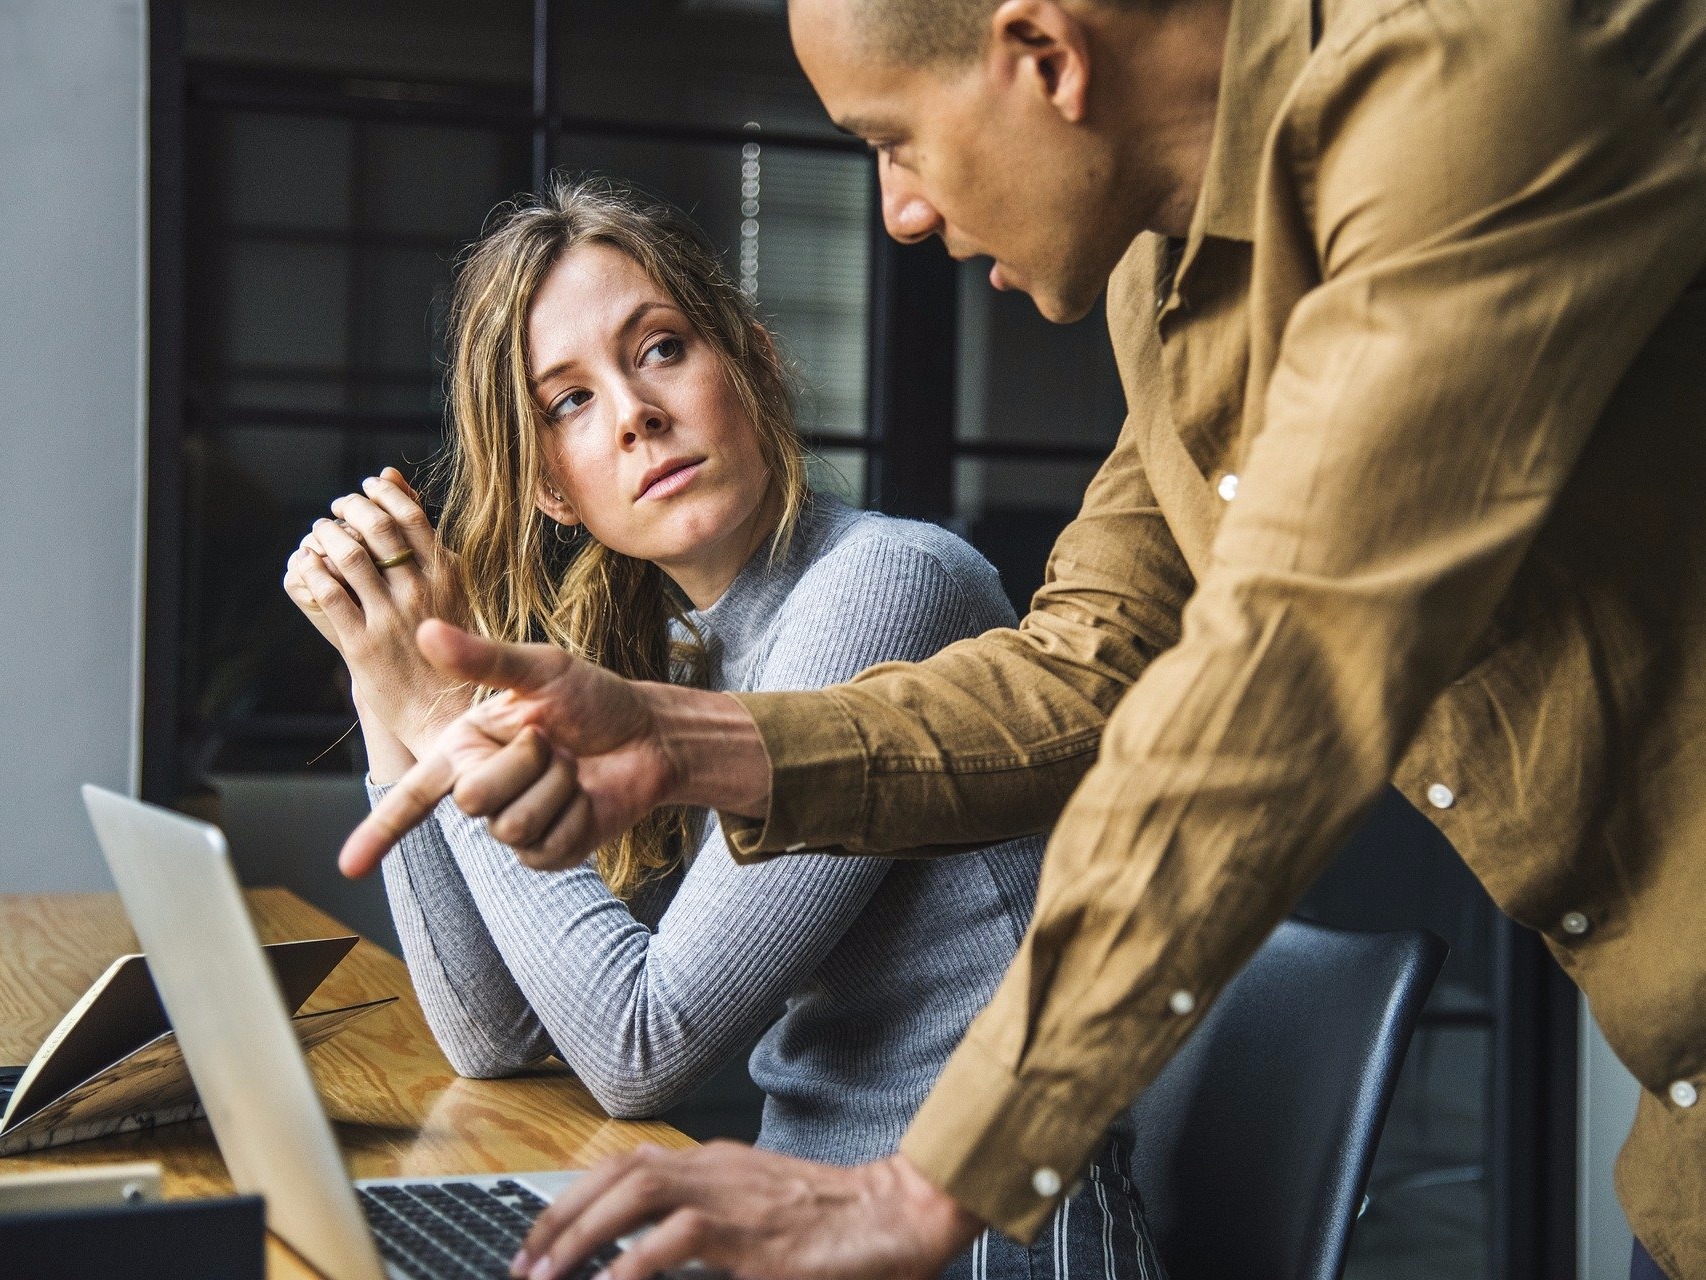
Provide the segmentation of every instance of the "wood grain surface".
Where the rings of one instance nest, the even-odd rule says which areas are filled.
[[[395,995],[397,1003],[367,1016],[307,1055],[352,1178],[579,1168],[646,1142],[675,1147],[692,1146],[691,1139],[664,1124],[611,1120],[566,1069],[555,1064],[502,1080],[471,1080],[457,1077],[433,1040],[401,960],[363,939],[304,1008],[310,1011]],[[62,1015],[115,957],[139,949],[116,895],[0,895],[0,1064],[25,1064]],[[135,1160],[159,1161],[168,1198],[229,1194],[233,1187],[205,1122],[189,1122],[0,1159],[0,1174]],[[246,896],[262,942],[344,935],[354,932],[282,888],[249,890]],[[268,1236],[268,1280],[292,1280],[317,1274],[276,1238]]]

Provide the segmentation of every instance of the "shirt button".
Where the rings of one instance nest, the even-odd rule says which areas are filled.
[[[1181,989],[1173,992],[1169,997],[1168,1004],[1172,1012],[1181,1016],[1190,1014],[1195,1008],[1195,998],[1189,991]]]
[[[1577,937],[1587,934],[1591,928],[1591,922],[1585,914],[1577,911],[1572,911],[1565,914],[1561,920],[1560,925],[1564,933]]]
[[[1432,807],[1441,810],[1449,809],[1454,805],[1456,797],[1452,789],[1445,784],[1436,782],[1428,787],[1425,794],[1428,802]]]
[[[1216,490],[1221,499],[1229,503],[1236,497],[1239,484],[1239,478],[1236,474],[1228,473],[1223,475],[1217,483]]]
[[[1696,1087],[1688,1081],[1680,1080],[1671,1084],[1668,1091],[1671,1099],[1678,1107],[1687,1108],[1694,1106],[1698,1099],[1698,1093]]]
[[[1040,1197],[1052,1198],[1060,1192],[1062,1184],[1061,1178],[1057,1171],[1048,1167],[1041,1167],[1034,1172],[1031,1180],[1033,1188]]]

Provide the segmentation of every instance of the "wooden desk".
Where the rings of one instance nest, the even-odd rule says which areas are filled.
[[[563,1067],[551,1067],[503,1080],[479,1081],[458,1077],[435,1045],[401,960],[363,939],[304,1008],[313,1010],[396,994],[398,1002],[359,1021],[307,1056],[352,1178],[578,1168],[646,1141],[677,1148],[693,1141],[665,1124],[612,1121]],[[68,1008],[115,957],[139,949],[116,895],[0,896],[0,1064],[24,1064]],[[204,1120],[0,1159],[0,1173],[131,1160],[159,1161],[168,1198],[229,1194],[233,1187]],[[249,890],[248,899],[262,942],[344,935],[353,932],[284,889]],[[275,1237],[268,1236],[268,1280],[296,1280],[317,1274]]]

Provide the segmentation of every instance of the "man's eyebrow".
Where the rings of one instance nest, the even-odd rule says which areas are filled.
[[[672,303],[656,299],[648,299],[639,303],[617,327],[617,333],[625,333],[636,325],[652,311],[658,309],[675,309]],[[531,385],[536,388],[560,374],[577,363],[574,357],[570,357],[553,365],[530,379]]]
[[[861,139],[883,136],[893,131],[891,126],[886,125],[881,122],[861,117],[850,117],[840,120],[831,120],[832,125],[840,132]]]

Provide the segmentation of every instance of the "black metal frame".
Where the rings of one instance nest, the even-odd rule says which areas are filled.
[[[185,423],[185,107],[193,91],[201,102],[323,114],[327,97],[253,75],[190,84],[184,71],[182,0],[150,0],[148,521],[142,745],[142,794],[162,804],[177,800],[184,541],[182,449]],[[1571,1280],[1575,1274],[1576,993],[1535,936],[1500,918],[1494,988],[1504,996],[1494,1029],[1492,1274],[1500,1280]],[[870,419],[867,438],[826,438],[813,443],[866,451],[870,503],[893,513],[939,519],[953,514],[953,462],[959,457],[1076,461],[1098,460],[1103,451],[1092,447],[956,440],[955,431],[957,273],[938,245],[902,247],[887,238],[876,206],[872,207]],[[573,116],[553,110],[551,57],[562,0],[534,0],[533,84],[526,103],[510,95],[374,82],[365,95],[346,81],[339,113],[369,118],[502,126],[532,130],[532,176],[541,183],[558,138],[576,133],[712,142],[743,142],[751,137],[738,130]],[[847,150],[858,143],[819,135],[765,132],[765,145]],[[360,415],[362,424],[437,430],[432,415]],[[291,424],[343,427],[356,415],[290,414]],[[264,422],[272,415],[248,411],[245,422]],[[331,727],[317,721],[308,730],[318,736]]]
[[[1500,914],[1495,920],[1493,985],[1495,1009],[1493,1030],[1490,1165],[1491,1178],[1490,1275],[1515,1280],[1575,1280],[1578,1268],[1577,1246],[1579,991],[1550,956],[1541,937]]]
[[[183,18],[182,0],[153,0],[149,12],[148,273],[148,392],[144,631],[141,711],[140,790],[144,798],[166,805],[176,799],[180,709],[179,664],[182,603],[183,481],[181,462],[184,394],[184,227],[185,223]]]
[[[887,236],[881,224],[880,197],[872,218],[869,389],[871,451],[867,456],[867,490],[874,506],[895,515],[944,521],[953,514],[953,453],[957,372],[957,281],[955,265],[938,244],[902,245]]]

